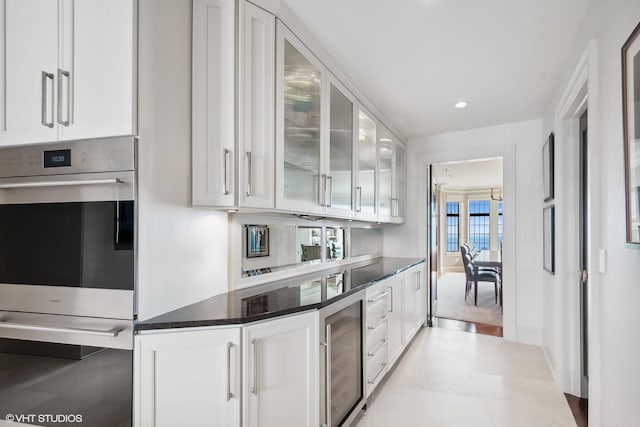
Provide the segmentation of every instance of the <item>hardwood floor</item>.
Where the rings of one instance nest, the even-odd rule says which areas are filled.
[[[570,407],[575,420],[578,427],[588,427],[588,399],[581,398],[565,393],[565,397]]]
[[[434,321],[433,327],[452,330],[468,332],[499,337],[503,337],[503,327],[501,326],[480,323],[455,320],[437,317]]]

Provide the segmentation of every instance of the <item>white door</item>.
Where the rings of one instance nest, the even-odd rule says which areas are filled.
[[[63,0],[62,5],[60,65],[56,75],[58,82],[57,104],[59,107],[57,117],[60,128],[60,140],[128,135],[135,134],[134,114],[136,102],[134,79],[136,55],[135,42],[135,9],[133,0],[83,0],[79,1]]]
[[[315,427],[319,424],[318,365],[319,348],[318,327],[318,313],[314,312],[265,322],[245,328],[243,339],[244,356],[243,413],[243,426],[248,427]]]
[[[402,324],[403,326],[402,307],[403,298],[402,293],[402,279],[397,277],[388,280],[388,286],[390,294],[390,311],[388,314],[388,342],[389,364],[390,368],[393,365],[402,352],[403,346]]]
[[[240,94],[239,163],[239,205],[243,207],[274,208],[274,156],[275,152],[274,141],[274,103],[275,83],[274,79],[275,67],[275,17],[262,9],[243,0],[241,8],[240,66]]]
[[[56,78],[58,59],[58,2],[49,0],[1,0],[0,5],[0,48],[5,51],[0,53],[0,61],[4,62],[0,67],[0,145],[7,145],[53,141],[57,139],[56,112]]]
[[[161,427],[221,425],[232,427],[240,425],[240,362],[241,358],[240,337],[240,328],[217,329],[168,332],[140,335],[136,337],[136,366],[134,371],[137,377],[136,410],[137,425]]]
[[[193,53],[192,110],[193,118],[192,141],[193,171],[193,204],[202,206],[233,207],[235,203],[235,157],[238,153],[234,152],[235,142],[235,72],[235,21],[236,9],[234,0],[193,0]]]

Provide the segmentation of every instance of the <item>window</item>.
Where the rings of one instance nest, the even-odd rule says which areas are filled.
[[[469,201],[469,241],[473,243],[477,251],[490,249],[490,202],[486,200]]]
[[[446,202],[446,242],[447,252],[457,252],[459,248],[459,202]]]
[[[498,242],[499,246],[501,245],[503,238],[503,202],[499,200],[498,205]]]

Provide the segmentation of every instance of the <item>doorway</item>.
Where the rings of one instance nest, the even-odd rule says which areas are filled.
[[[580,273],[579,277],[580,285],[580,334],[581,372],[581,398],[588,398],[588,388],[589,354],[588,350],[589,338],[589,330],[588,326],[590,299],[588,270],[589,272],[589,258],[590,254],[589,239],[589,205],[588,158],[588,113],[585,109],[579,120],[579,192],[580,196],[579,205],[579,225]]]
[[[458,329],[476,332],[490,331],[492,335],[502,336],[502,272],[503,206],[503,157],[497,157],[433,164],[429,166],[428,201],[428,233],[430,269],[430,280],[429,323],[433,326],[440,324],[453,325]],[[469,259],[471,267],[477,264],[479,273],[477,287],[465,261],[466,245],[471,245],[472,250]],[[466,325],[453,323],[463,321]]]

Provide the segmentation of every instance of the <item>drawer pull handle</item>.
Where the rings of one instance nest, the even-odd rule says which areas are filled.
[[[378,352],[381,349],[385,346],[388,340],[387,339],[383,339],[382,341],[381,339],[381,343],[373,352],[369,352],[366,354],[370,357],[374,357]]]
[[[388,314],[387,316],[383,316],[376,324],[372,326],[368,326],[369,331],[370,330],[374,330],[376,329],[386,321],[388,317]]]
[[[387,364],[387,362],[383,362],[381,365],[381,368],[377,375],[372,379],[367,380],[368,384],[375,384],[380,376],[384,371],[384,369]]]
[[[390,292],[387,291],[383,292],[379,295],[374,298],[370,299],[367,299],[367,302],[372,303],[373,303],[389,295],[389,293]]]

